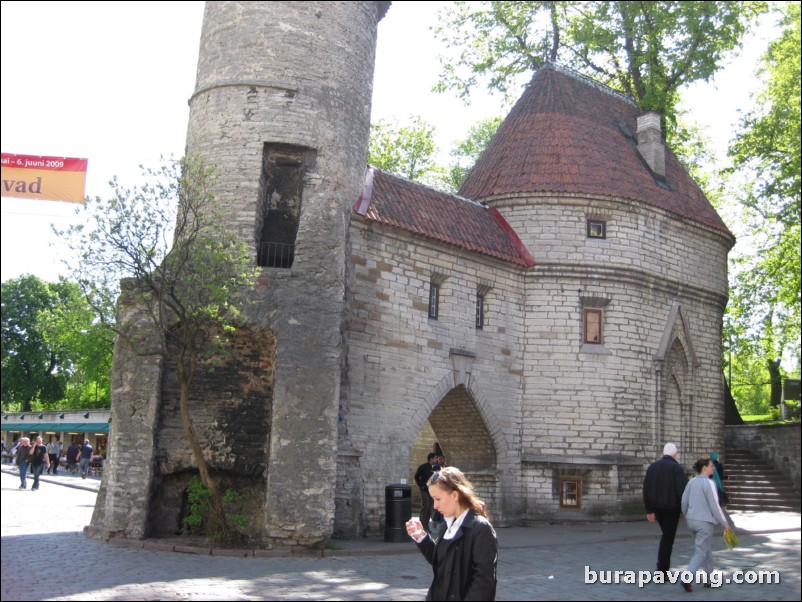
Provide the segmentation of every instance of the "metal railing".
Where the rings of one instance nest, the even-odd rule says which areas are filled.
[[[263,267],[286,268],[292,267],[295,245],[275,242],[264,242],[257,245],[257,265]]]

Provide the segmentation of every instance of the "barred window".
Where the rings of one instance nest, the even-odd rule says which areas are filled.
[[[439,311],[439,299],[440,285],[433,283],[430,283],[429,300],[429,317],[433,319],[438,319]]]

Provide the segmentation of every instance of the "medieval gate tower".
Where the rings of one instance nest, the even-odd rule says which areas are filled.
[[[193,422],[210,468],[220,482],[242,494],[254,538],[278,544],[320,546],[330,538],[376,534],[384,528],[385,485],[411,475],[433,445],[444,450],[449,464],[462,468],[493,512],[494,525],[541,521],[618,520],[642,514],[642,473],[668,440],[679,445],[682,463],[723,444],[722,315],[727,302],[727,254],[735,238],[663,139],[659,114],[643,112],[631,98],[552,64],[539,68],[456,196],[366,167],[377,24],[390,2],[208,2],[205,11],[195,93],[191,96],[187,151],[216,166],[224,225],[250,247],[262,274],[224,362],[198,371],[190,401]],[[136,355],[118,345],[114,358],[109,461],[89,533],[100,538],[170,536],[180,530],[187,487],[197,468],[186,446],[177,406],[175,367],[155,349],[150,355]],[[117,319],[136,323],[145,342],[152,334],[133,295],[121,296]]]
[[[258,340],[258,332],[275,333],[275,365],[258,352],[246,380],[266,381],[273,370],[272,395],[257,395],[250,408],[236,408],[243,416],[235,419],[224,400],[207,398],[199,401],[198,428],[210,440],[212,469],[256,483],[255,498],[264,502],[262,536],[291,544],[314,545],[331,535],[334,515],[340,387],[345,359],[343,337],[346,240],[351,206],[360,193],[365,174],[377,26],[390,2],[207,2],[205,7],[195,90],[191,97],[186,151],[217,167],[218,196],[228,226],[239,238],[252,244],[254,260],[264,268],[257,301],[249,311],[249,328]],[[129,357],[119,347],[116,351],[110,466],[89,532],[96,537],[142,537],[173,531],[185,482],[176,476],[191,473],[191,458],[171,440],[167,369],[158,360]],[[120,302],[120,316],[135,320],[135,310]],[[259,347],[257,339],[243,342],[243,347]]]

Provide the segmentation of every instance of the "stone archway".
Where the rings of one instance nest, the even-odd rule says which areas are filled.
[[[414,474],[418,466],[426,460],[426,455],[439,445],[446,457],[447,466],[455,466],[464,472],[472,482],[481,498],[490,503],[496,501],[498,488],[497,465],[498,453],[492,437],[478,408],[469,391],[462,385],[458,385],[446,393],[437,404],[421,427],[416,438],[411,447],[410,460],[410,474]],[[418,488],[413,486],[413,509],[419,508],[420,494]]]

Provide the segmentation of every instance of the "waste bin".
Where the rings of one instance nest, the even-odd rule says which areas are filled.
[[[385,529],[384,542],[401,542],[410,541],[405,524],[411,517],[411,486],[407,484],[394,484],[386,486],[386,498]]]

